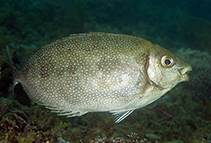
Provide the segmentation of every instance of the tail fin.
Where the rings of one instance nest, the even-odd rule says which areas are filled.
[[[15,86],[18,82],[18,80],[17,80],[19,76],[20,72],[14,65],[10,55],[9,53],[9,49],[7,45],[6,47],[6,50],[7,56],[9,60],[9,62],[12,68],[13,72],[13,86],[12,95],[14,95],[14,88]]]

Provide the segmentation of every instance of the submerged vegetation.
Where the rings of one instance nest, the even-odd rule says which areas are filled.
[[[12,1],[0,0],[0,85],[0,141],[20,143],[25,142],[102,142],[113,142],[168,143],[211,143],[211,106],[210,87],[211,89],[210,62],[211,58],[210,53],[210,29],[211,13],[207,7],[209,2],[202,0],[199,5],[196,0],[178,1],[171,0],[162,2],[158,1],[129,0],[90,0],[86,1],[80,0],[66,0],[62,1],[56,0],[48,0],[39,1],[26,0]],[[68,118],[58,116],[42,106],[34,104],[28,97],[22,88],[20,84],[16,85],[15,90],[15,95],[11,97],[12,91],[12,73],[5,52],[5,46],[9,45],[11,50],[10,53],[16,66],[21,67],[24,62],[31,54],[42,46],[55,40],[73,33],[82,33],[85,32],[108,32],[129,34],[145,38],[157,43],[170,50],[174,51],[187,62],[190,63],[193,69],[190,73],[190,81],[180,84],[159,100],[141,109],[134,111],[129,117],[119,124],[114,124],[114,118],[108,113],[90,113],[82,117]],[[196,4],[200,11],[195,11]]]

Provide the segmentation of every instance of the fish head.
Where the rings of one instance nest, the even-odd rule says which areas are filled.
[[[149,55],[147,72],[149,79],[153,84],[163,89],[170,89],[177,85],[178,83],[189,80],[189,78],[187,74],[188,71],[191,71],[191,66],[180,58],[174,54],[158,45],[155,44],[154,46],[149,49]]]

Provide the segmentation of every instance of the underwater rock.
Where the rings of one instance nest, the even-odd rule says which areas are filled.
[[[5,99],[1,98],[0,103],[0,114],[1,112],[0,121],[0,142],[21,142],[28,143],[35,142],[33,143],[44,142],[54,142],[58,139],[56,138],[59,137],[58,132],[52,132],[52,127],[56,126],[56,124],[53,126],[52,122],[54,121],[54,118],[47,118],[50,116],[46,114],[45,117],[39,118],[39,115],[33,114],[37,112],[41,113],[40,109],[38,109],[34,108],[33,111],[31,107],[30,109],[26,106],[22,106],[18,103],[8,99]],[[45,118],[45,121],[40,119]],[[51,122],[47,121],[50,120]],[[35,111],[38,110],[40,111]],[[46,127],[48,128],[43,128]]]

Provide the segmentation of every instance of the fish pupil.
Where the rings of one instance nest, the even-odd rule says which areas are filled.
[[[172,62],[168,59],[167,59],[163,62],[167,65],[170,65],[171,63]]]

